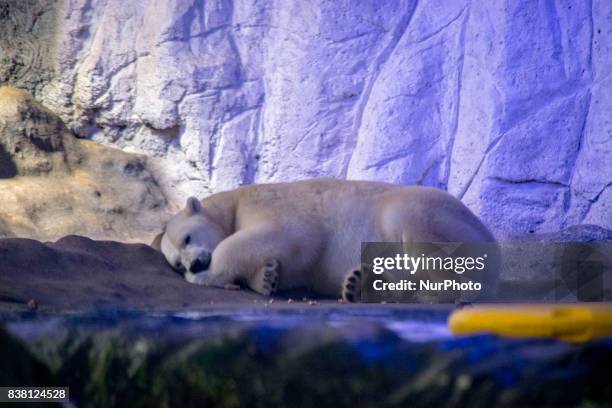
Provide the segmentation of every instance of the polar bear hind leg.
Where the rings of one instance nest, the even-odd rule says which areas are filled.
[[[342,298],[345,302],[359,302],[361,299],[361,267],[357,267],[349,270],[346,274],[343,281],[342,286],[341,294]]]

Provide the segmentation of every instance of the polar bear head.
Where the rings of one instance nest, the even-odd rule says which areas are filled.
[[[188,271],[194,273],[208,269],[212,258],[212,253],[215,248],[225,237],[224,231],[210,216],[197,198],[191,196],[187,201],[185,208],[172,217],[168,222],[161,236],[161,240],[157,239],[159,245],[154,244],[164,255],[169,264],[177,271]]]

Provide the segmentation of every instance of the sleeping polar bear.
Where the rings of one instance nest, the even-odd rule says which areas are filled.
[[[493,236],[474,214],[458,200],[446,193],[432,188],[394,185],[378,182],[319,179],[298,182],[244,186],[231,191],[214,194],[200,201],[193,197],[189,198],[185,208],[169,220],[163,233],[156,239],[158,247],[172,267],[185,273],[185,278],[192,283],[221,287],[240,281],[260,294],[269,295],[278,290],[297,288],[307,288],[322,296],[341,296],[347,301],[357,301],[360,297],[360,262],[362,242],[494,242]]]

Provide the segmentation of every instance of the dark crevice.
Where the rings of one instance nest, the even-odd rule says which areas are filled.
[[[6,151],[2,145],[0,145],[0,179],[4,179],[16,177],[18,173],[17,168],[10,154]]]

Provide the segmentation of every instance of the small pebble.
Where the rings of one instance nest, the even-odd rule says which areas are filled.
[[[308,304],[312,306],[319,304],[317,303],[319,302],[315,301],[310,300],[309,302],[308,300]]]
[[[272,298],[273,299],[269,299],[268,303],[270,304],[274,303],[274,299]]]
[[[293,303],[293,299],[291,298],[290,297],[287,301],[287,303]]]

